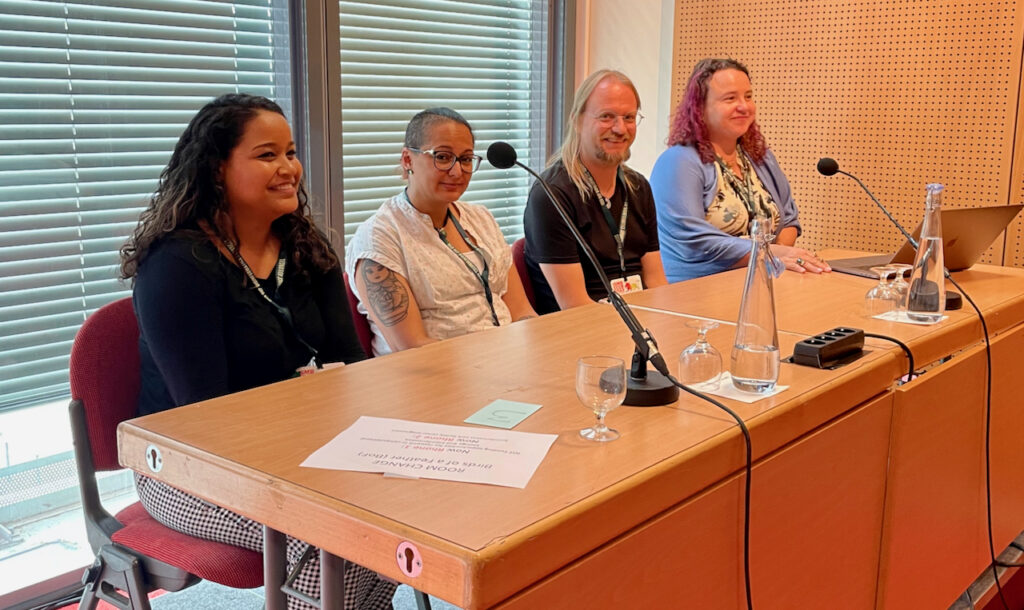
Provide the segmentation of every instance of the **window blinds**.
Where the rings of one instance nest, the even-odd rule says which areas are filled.
[[[274,37],[286,29],[279,0],[202,1],[198,0],[0,0],[0,410],[67,396],[68,357],[73,336],[87,315],[103,304],[130,294],[130,287],[118,281],[119,248],[131,232],[184,125],[205,102],[225,92],[249,92],[273,98],[289,98],[284,45],[274,45]]]
[[[346,241],[383,201],[404,188],[398,169],[406,122],[417,112],[430,106],[448,106],[463,114],[474,128],[477,153],[483,156],[489,143],[504,139],[517,149],[520,161],[539,169],[543,164],[547,70],[548,4],[546,0],[427,1],[387,0],[378,2],[340,2],[344,218]],[[484,162],[474,175],[463,200],[489,207],[509,242],[522,235],[522,214],[531,180],[520,170],[496,170]]]

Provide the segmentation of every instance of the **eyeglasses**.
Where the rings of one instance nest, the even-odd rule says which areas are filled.
[[[433,157],[433,162],[436,169],[443,171],[449,171],[458,162],[463,172],[471,173],[477,170],[483,158],[478,155],[471,155],[457,156],[453,153],[448,151],[423,150],[416,148],[408,147],[409,150],[418,153],[427,154]]]
[[[636,126],[640,124],[644,117],[640,112],[621,115],[609,112],[603,112],[593,117],[602,127],[609,127],[616,123],[620,117],[626,126]]]

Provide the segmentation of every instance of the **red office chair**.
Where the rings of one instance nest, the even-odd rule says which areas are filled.
[[[534,292],[527,265],[525,259],[525,238],[519,238],[512,244],[512,253],[513,261],[531,306],[536,309]]]
[[[348,275],[346,271],[343,276],[349,306],[355,330],[359,341],[365,351],[367,356],[372,358],[374,354],[372,346],[373,333],[370,326],[368,318],[359,312],[357,307],[359,301],[351,287]]]
[[[113,516],[102,507],[97,488],[95,472],[118,470],[116,428],[120,422],[135,416],[140,382],[139,370],[138,329],[130,298],[124,298],[100,308],[85,321],[74,340],[70,362],[71,405],[70,410],[75,456],[88,538],[97,558],[83,576],[85,588],[80,604],[82,610],[92,610],[101,599],[123,610],[150,610],[147,592],[154,590],[178,591],[204,579],[237,588],[253,588],[263,585],[262,557],[260,553],[179,533],[160,524],[137,502]]]

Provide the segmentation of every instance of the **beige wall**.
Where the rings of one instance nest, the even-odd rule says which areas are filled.
[[[760,125],[792,184],[805,232],[800,243],[810,248],[841,247],[892,252],[903,240],[855,183],[842,175],[824,179],[813,168],[819,156],[834,156],[843,168],[858,175],[905,225],[915,226],[922,215],[925,183],[935,181],[946,184],[945,206],[958,207],[1020,203],[1024,196],[1024,144],[1024,133],[1016,119],[1023,107],[1020,93],[1024,13],[1014,0],[891,2],[878,0],[633,0],[579,0],[581,45],[577,64],[590,69],[613,66],[631,76],[640,90],[647,118],[639,132],[631,165],[646,174],[663,148],[671,109],[695,61],[706,56],[730,56],[745,62],[752,73]],[[1024,219],[1016,219],[1005,241],[1001,236],[985,256],[984,262],[1024,265]]]
[[[639,91],[645,118],[639,129],[629,165],[647,176],[667,138],[668,118],[672,108],[670,102],[675,2],[671,0],[577,0],[577,85],[589,72],[604,68],[617,69],[629,76]]]

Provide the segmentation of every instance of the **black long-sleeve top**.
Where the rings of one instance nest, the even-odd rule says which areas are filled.
[[[287,379],[309,362],[312,355],[274,308],[246,281],[244,272],[224,256],[211,242],[175,234],[154,245],[137,270],[133,299],[140,330],[141,383],[139,415],[151,413]],[[304,273],[288,264],[282,285],[275,290],[275,275],[261,281],[265,291],[290,310],[295,328],[305,342],[317,349],[319,362],[353,362],[366,358],[353,328],[340,267],[336,266],[325,273],[315,270]]]

